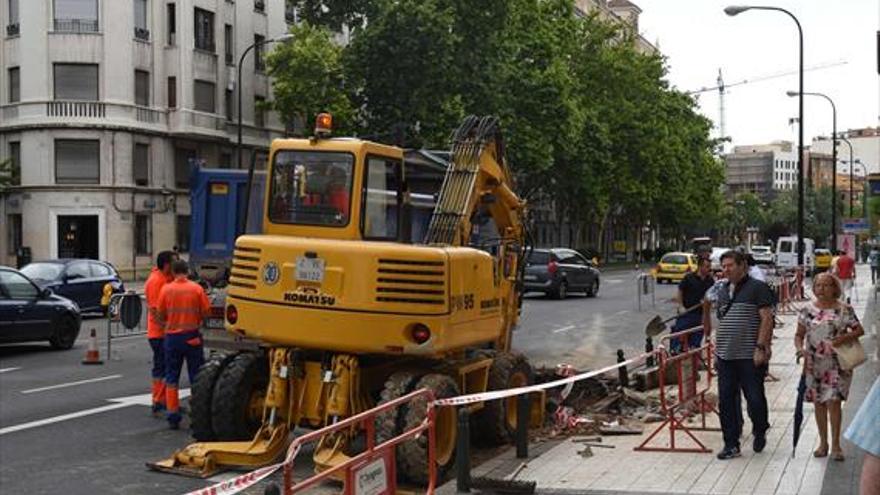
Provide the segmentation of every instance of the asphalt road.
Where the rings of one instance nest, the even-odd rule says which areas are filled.
[[[207,486],[207,481],[148,471],[143,463],[164,458],[190,441],[187,430],[169,431],[165,422],[150,415],[149,382],[150,351],[143,335],[128,337],[113,341],[113,356],[106,356],[104,320],[86,320],[74,349],[67,351],[51,351],[47,344],[0,346],[0,485],[2,493],[133,494],[178,494]],[[527,295],[522,320],[514,338],[514,347],[526,353],[535,365],[554,366],[563,361],[585,370],[614,362],[616,349],[621,348],[629,355],[640,352],[644,345],[644,325],[655,313],[672,314],[673,305],[663,302],[673,296],[673,286],[657,286],[655,310],[646,299],[641,312],[637,311],[634,272],[626,270],[603,273],[599,297],[591,298],[576,294],[561,302],[538,295]],[[86,366],[81,364],[90,328],[97,328],[104,365]],[[227,474],[212,479],[217,482],[233,475]]]
[[[651,295],[643,296],[640,312],[636,294],[636,272],[629,270],[616,270],[602,273],[599,295],[593,299],[581,294],[574,294],[563,300],[555,300],[540,294],[526,294],[521,322],[513,336],[513,348],[527,355],[534,366],[554,367],[560,363],[570,364],[579,369],[596,368],[616,362],[616,350],[623,349],[627,357],[643,352],[645,345],[645,325],[656,314],[666,317],[675,313],[675,305],[669,302],[676,292],[675,284],[655,284],[654,303],[652,307]]]

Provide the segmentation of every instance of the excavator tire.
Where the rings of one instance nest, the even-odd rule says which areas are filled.
[[[211,405],[212,417],[212,427],[218,441],[235,441],[252,439],[262,423],[263,404],[268,385],[269,375],[268,361],[264,355],[252,352],[243,352],[235,356],[220,373],[215,386]]]
[[[435,453],[437,480],[442,479],[447,470],[454,465],[457,435],[457,410],[453,407],[443,407],[436,410],[435,440],[436,438]],[[397,469],[406,478],[414,483],[423,484],[428,483],[428,435],[422,435],[417,439],[401,443],[397,451]],[[454,379],[449,376],[441,374],[427,374],[419,379],[413,388],[415,390],[426,388],[433,391],[436,399],[459,396],[459,389]],[[402,408],[401,432],[414,428],[426,418],[427,401],[421,397],[409,403],[408,407]]]
[[[190,407],[190,416],[191,432],[194,439],[201,442],[212,441],[216,439],[212,424],[212,404],[215,387],[222,370],[231,360],[236,355],[232,354],[213,356],[200,367],[196,379],[192,385],[192,391],[189,403]]]
[[[515,435],[517,418],[516,397],[484,402],[484,407],[475,414],[473,431],[476,441],[483,445],[494,446],[509,442]],[[503,352],[479,351],[481,355],[495,358],[489,370],[488,391],[502,390],[532,384],[534,379],[533,370],[524,356],[516,353]]]
[[[377,405],[380,405],[403,396],[412,391],[418,377],[416,373],[405,371],[400,371],[392,374],[385,382],[379,401]],[[388,410],[377,415],[375,421],[376,443],[378,444],[390,439],[401,433],[400,422],[402,408]]]

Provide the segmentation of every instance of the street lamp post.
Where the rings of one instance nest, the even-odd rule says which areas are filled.
[[[242,150],[242,69],[244,60],[248,53],[256,47],[265,45],[269,43],[287,41],[293,38],[293,34],[287,33],[276,38],[272,38],[253,43],[246,48],[240,56],[237,71],[236,88],[237,86],[237,105],[238,109],[237,124],[237,139],[236,152],[237,168],[241,168]],[[239,224],[236,237],[241,234],[245,233],[249,211],[251,192],[254,170],[253,161],[249,166],[247,186],[245,192],[245,212]]]
[[[840,136],[841,140],[848,145],[849,149],[849,214],[851,219],[854,213],[853,202],[853,179],[854,181],[853,172],[854,165],[853,156],[853,148],[851,143],[846,137]]]
[[[836,249],[837,243],[837,176],[836,170],[837,158],[837,146],[836,107],[832,99],[824,94],[816,92],[806,92],[802,95],[823,97],[831,104],[833,121],[832,122],[832,161],[833,165],[832,170],[832,206],[831,229],[831,245],[832,249]],[[793,91],[787,91],[786,94],[790,97],[799,96],[801,93]]]
[[[799,105],[799,137],[798,152],[799,156],[798,165],[798,205],[797,224],[798,246],[798,266],[803,267],[804,263],[804,160],[804,110],[803,103],[804,81],[804,49],[802,28],[796,16],[787,10],[779,7],[769,6],[728,6],[723,10],[727,15],[734,16],[749,10],[768,10],[781,12],[789,16],[795,23],[798,29],[799,39],[799,87],[798,91]]]

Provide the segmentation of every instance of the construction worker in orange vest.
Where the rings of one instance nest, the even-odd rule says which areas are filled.
[[[176,260],[171,267],[175,279],[163,287],[160,293],[158,305],[158,313],[164,322],[166,373],[165,377],[167,417],[171,429],[178,429],[181,418],[179,403],[178,385],[184,359],[186,361],[190,385],[194,382],[198,371],[204,360],[202,340],[200,329],[203,318],[209,314],[210,303],[202,287],[188,279],[188,264],[182,260]]]
[[[172,269],[172,263],[177,259],[177,255],[171,251],[162,251],[157,256],[156,265],[152,270],[145,284],[144,289],[148,312],[147,338],[153,353],[153,358],[151,374],[152,378],[151,392],[152,396],[152,410],[154,414],[160,414],[166,409],[165,402],[166,389],[165,385],[164,332],[163,322],[159,319],[158,306],[160,291],[165,284],[173,280]]]

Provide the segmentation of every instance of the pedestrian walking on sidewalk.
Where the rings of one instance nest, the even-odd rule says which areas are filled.
[[[878,276],[880,276],[880,249],[879,251],[876,245],[872,246],[871,250],[868,256],[872,277],[872,285],[876,285]]]
[[[841,298],[846,297],[844,298],[849,305],[851,297],[851,292],[856,275],[855,265],[855,261],[849,254],[842,250],[833,269],[833,274],[840,280],[842,291]]]
[[[148,341],[152,351],[151,387],[152,403],[152,413],[159,414],[166,410],[165,399],[166,389],[165,384],[164,331],[163,322],[159,319],[158,308],[159,297],[162,287],[173,279],[172,270],[172,263],[177,260],[177,255],[171,251],[162,251],[157,256],[156,265],[152,270],[144,286],[144,290],[148,313],[147,332]]]
[[[171,429],[178,429],[181,418],[179,403],[178,384],[184,361],[186,361],[190,384],[194,383],[198,371],[204,360],[202,340],[200,329],[203,319],[209,314],[210,304],[204,290],[199,284],[188,280],[188,264],[182,260],[178,260],[173,263],[174,280],[163,287],[160,294],[158,306],[159,315],[165,323],[166,395],[167,418]]]
[[[860,481],[860,495],[875,495],[880,493],[880,429],[877,424],[880,413],[880,376],[875,381],[868,394],[845,433],[846,438],[865,452]]]
[[[740,439],[742,427],[738,396],[742,392],[746,399],[748,413],[753,426],[753,450],[760,453],[766,445],[766,432],[769,427],[767,403],[764,386],[764,382],[771,355],[771,343],[774,320],[772,311],[774,298],[768,285],[748,276],[748,263],[744,254],[736,251],[728,251],[721,256],[722,269],[728,281],[718,295],[716,314],[718,321],[716,336],[716,365],[718,373],[718,399],[724,446],[717,456],[721,460],[729,459],[740,456]],[[707,337],[711,334],[711,319],[706,312],[703,322]]]
[[[831,426],[831,457],[838,462],[845,459],[840,443],[841,417],[841,403],[847,399],[852,378],[852,370],[842,370],[834,347],[861,337],[864,331],[852,307],[840,301],[841,286],[838,280],[829,274],[823,273],[815,277],[813,283],[814,300],[800,312],[795,342],[796,352],[804,357],[804,370],[806,387],[805,400],[814,403],[814,411],[821,443],[812,455],[825,458],[829,453],[828,430],[829,419]]]
[[[672,329],[673,333],[690,329],[702,325],[704,307],[701,303],[704,299],[707,292],[714,284],[714,279],[711,272],[711,261],[705,257],[701,257],[697,260],[698,268],[696,272],[688,273],[679,284],[676,300],[684,308],[694,308],[679,315]],[[688,349],[695,349],[701,346],[704,332],[700,330],[687,335]],[[673,354],[680,353],[685,337],[670,340],[670,349]]]

